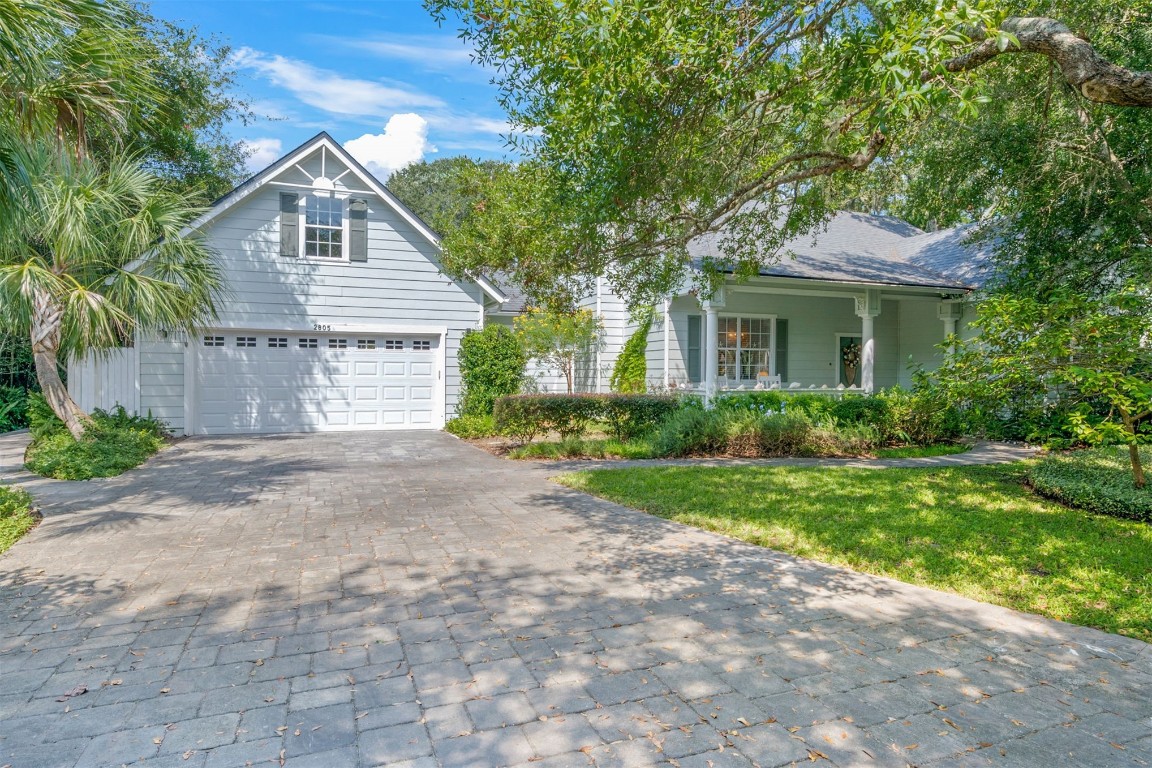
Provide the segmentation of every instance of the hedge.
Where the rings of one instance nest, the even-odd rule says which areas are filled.
[[[681,407],[680,399],[669,395],[627,394],[589,394],[557,395],[511,395],[497,399],[494,412],[497,430],[522,442],[528,442],[538,435],[554,430],[566,439],[583,435],[591,421],[602,420],[606,422],[614,436],[621,440],[631,439],[652,429]]]

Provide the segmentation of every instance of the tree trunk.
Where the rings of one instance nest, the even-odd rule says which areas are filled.
[[[565,360],[564,370],[567,386],[567,393],[570,395],[574,393],[574,372],[575,362],[574,357],[570,357]]]
[[[71,397],[60,375],[59,366],[60,325],[64,310],[44,292],[37,290],[34,296],[31,329],[32,351],[37,375],[44,397],[54,412],[64,423],[74,438],[80,440],[91,420]]]
[[[1136,488],[1144,488],[1146,483],[1141,460],[1139,453],[1139,446],[1135,444],[1129,444],[1129,454],[1133,472],[1134,484]]]

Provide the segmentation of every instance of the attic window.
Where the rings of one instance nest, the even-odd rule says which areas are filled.
[[[344,259],[344,205],[342,200],[330,195],[312,194],[305,197],[304,228],[304,257],[328,259]]]

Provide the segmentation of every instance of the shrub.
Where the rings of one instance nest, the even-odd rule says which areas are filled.
[[[761,427],[761,447],[764,455],[775,456],[799,456],[818,455],[835,452],[835,440],[826,434],[815,435],[815,426],[811,418],[799,411],[766,416]],[[832,442],[831,446],[818,446],[817,442],[825,443]]]
[[[880,425],[881,439],[886,442],[902,442],[920,445],[926,445],[954,440],[962,434],[962,419],[958,410],[949,402],[944,394],[932,388],[921,388],[911,391],[896,387],[881,392],[874,398],[885,402],[885,415]]]
[[[1106,447],[1049,455],[1037,462],[1029,471],[1029,480],[1036,491],[1042,495],[1068,505],[1089,511],[1113,516],[1152,522],[1152,488],[1136,489],[1133,484],[1127,446],[1110,446]],[[1140,455],[1145,462],[1152,461],[1152,449],[1143,448]]]
[[[22,387],[8,386],[0,386],[0,434],[28,426],[28,391]]]
[[[761,413],[800,412],[817,421],[828,417],[836,403],[836,399],[827,396],[808,393],[791,394],[780,390],[753,390],[721,393],[714,400],[714,408],[721,412],[753,411]]]
[[[14,487],[0,486],[0,553],[5,551],[35,525],[37,520],[31,509],[33,499],[26,491]]]
[[[620,441],[632,440],[656,428],[684,405],[683,401],[673,396],[636,394],[637,395],[605,395],[595,396],[600,404],[599,417],[606,421],[612,434]]]
[[[495,420],[498,431],[525,443],[547,431],[556,431],[564,438],[582,436],[591,421],[602,419],[608,423],[610,431],[621,441],[632,439],[650,430],[680,408],[680,401],[669,395],[607,395],[585,394],[571,395],[545,394],[541,395],[523,395],[499,398],[495,408]]]
[[[468,330],[462,337],[458,357],[462,381],[462,389],[458,411],[460,416],[487,416],[492,414],[495,398],[519,393],[527,361],[523,346],[517,336],[508,328],[495,324],[486,326],[481,330]]]
[[[462,438],[471,439],[490,437],[498,434],[495,418],[490,415],[462,415],[447,422],[444,427],[445,431]]]
[[[96,420],[87,430],[83,438],[77,441],[66,431],[58,431],[35,440],[26,453],[26,467],[34,473],[63,480],[85,480],[97,477],[112,477],[141,464],[163,446],[163,440],[152,430],[113,427]]]
[[[684,456],[719,453],[727,447],[728,435],[724,415],[717,411],[687,408],[676,412],[660,425],[653,438],[653,449],[657,456]]]
[[[92,422],[81,441],[75,440],[38,392],[29,397],[29,417],[33,441],[26,454],[26,467],[34,473],[63,480],[84,480],[96,477],[112,477],[139,465],[163,446],[168,427],[161,419],[127,413],[121,405],[110,411],[96,409],[92,415]]]
[[[840,424],[865,424],[880,427],[889,416],[888,402],[883,397],[875,396],[845,395],[844,397],[834,400],[829,409],[829,414]]]
[[[642,393],[646,391],[647,368],[646,352],[648,337],[653,320],[653,313],[650,308],[642,316],[638,327],[628,339],[616,360],[610,380],[610,385],[613,391],[619,393]]]

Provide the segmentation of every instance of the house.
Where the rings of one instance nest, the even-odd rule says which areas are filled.
[[[460,384],[456,353],[463,332],[484,323],[484,310],[508,299],[497,287],[479,275],[472,281],[453,280],[440,273],[438,236],[327,134],[321,133],[225,195],[187,229],[202,235],[218,254],[231,292],[222,300],[217,322],[188,339],[164,330],[135,339],[134,345],[106,357],[71,362],[68,376],[70,393],[85,410],[121,404],[130,410],[163,418],[177,434],[212,434],[438,428],[453,414]]]
[[[911,386],[914,367],[936,368],[940,361],[939,345],[950,334],[970,335],[967,321],[973,316],[966,299],[989,278],[990,250],[969,238],[971,228],[961,227],[928,233],[892,217],[841,211],[814,234],[785,243],[779,261],[768,260],[758,276],[741,282],[730,278],[716,294],[702,301],[687,289],[671,294],[659,305],[647,339],[648,387],[705,392],[770,388],[837,393],[846,391],[869,392],[896,385]],[[636,326],[629,319],[626,305],[600,280],[593,295],[579,303],[602,317],[605,333],[603,348],[581,367],[580,391],[606,392],[613,363]],[[716,234],[693,239],[688,250],[696,265],[721,258]],[[489,321],[507,323],[525,307],[514,286],[503,287],[510,299],[489,311]],[[555,373],[537,368],[531,371],[541,391],[563,391],[564,383]]]
[[[327,134],[321,133],[225,195],[190,226],[218,253],[230,290],[213,325],[190,338],[160,329],[111,354],[69,362],[69,390],[82,408],[122,406],[163,419],[181,435],[439,428],[454,415],[460,387],[457,353],[463,333],[488,323],[509,323],[525,306],[515,291],[478,275],[469,280],[454,280],[440,272],[438,236]],[[982,283],[985,255],[968,241],[962,228],[927,234],[897,219],[841,212],[818,235],[787,244],[791,257],[765,266],[757,278],[729,282],[703,302],[687,291],[674,292],[659,305],[647,339],[648,379],[652,387],[705,392],[769,387],[836,392],[867,391],[912,381],[908,363],[935,366],[945,334],[965,331],[965,298]],[[635,328],[623,300],[598,279],[595,293],[581,303],[603,318],[604,344],[581,368],[579,390],[605,392],[616,357]],[[715,238],[703,237],[689,244],[696,259],[717,255]],[[534,371],[541,391],[564,391],[564,385],[554,372]]]

